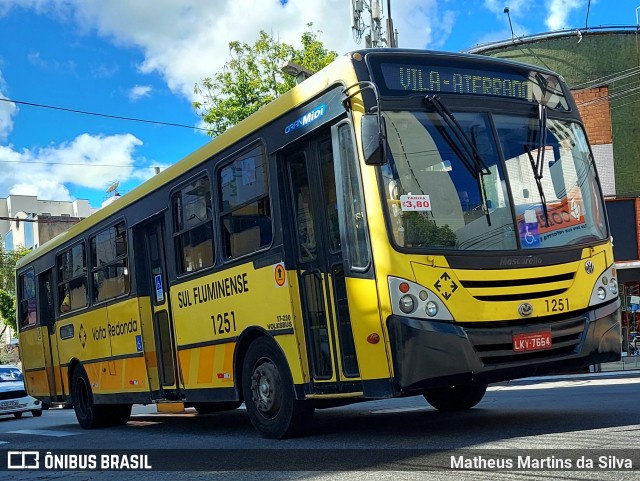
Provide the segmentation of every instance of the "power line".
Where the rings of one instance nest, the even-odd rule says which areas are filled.
[[[19,223],[23,222],[28,223],[36,223],[40,224],[55,223],[75,223],[79,222],[80,218],[76,217],[58,216],[39,216],[36,218],[24,218],[12,217],[0,216],[0,221],[11,221]]]
[[[190,125],[168,122],[159,121],[114,115],[74,109],[63,107],[17,100],[0,97],[0,101],[15,103],[16,104],[62,111],[79,114],[122,120],[131,121],[161,125],[193,129],[208,132],[210,129]]]
[[[150,169],[154,169],[158,166],[139,166],[134,164],[130,165],[110,164],[96,164],[76,163],[56,162],[34,161],[20,161],[4,160],[0,160],[0,163],[13,164],[38,164],[45,165],[68,166],[97,167],[116,167],[125,168]]]

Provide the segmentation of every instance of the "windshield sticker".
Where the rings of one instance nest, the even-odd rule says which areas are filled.
[[[540,242],[565,232],[573,231],[588,227],[586,226],[580,193],[572,197],[564,198],[561,202],[547,204],[547,212],[548,226],[545,222],[544,212],[541,207],[537,206],[535,210],[527,209],[523,214],[518,216],[518,222],[520,237],[524,247],[533,247],[538,246]]]
[[[409,194],[400,196],[401,210],[406,212],[407,211],[431,211],[430,195],[413,195]]]
[[[538,225],[534,220],[534,223],[530,223],[526,222],[519,223],[519,232],[521,241],[524,248],[529,248],[536,247],[540,246],[540,238],[538,230]]]

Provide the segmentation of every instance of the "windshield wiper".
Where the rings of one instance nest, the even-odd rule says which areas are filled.
[[[537,104],[539,108],[538,123],[539,134],[538,149],[535,161],[529,148],[525,145],[525,150],[529,158],[532,169],[541,201],[544,218],[546,227],[549,227],[548,214],[548,209],[542,183],[546,147],[547,127],[547,107],[541,103]]]
[[[491,226],[491,222],[483,176],[492,174],[484,162],[479,152],[460,124],[454,116],[441,101],[439,96],[434,95],[426,97],[426,101],[431,104],[450,129],[458,143],[455,143],[447,134],[445,138],[468,170],[477,181],[481,192],[482,209],[487,219],[488,225]]]

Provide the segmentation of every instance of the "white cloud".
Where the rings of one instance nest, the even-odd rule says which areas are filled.
[[[152,87],[148,85],[136,85],[129,91],[128,96],[130,101],[134,102],[144,97],[149,97],[152,91]]]
[[[586,5],[585,0],[551,0],[548,4],[549,14],[545,22],[549,30],[557,30],[569,27],[567,19],[571,12]]]
[[[255,41],[260,30],[264,30],[286,42],[297,45],[308,23],[323,31],[321,38],[325,45],[341,54],[365,46],[356,44],[352,38],[350,8],[352,2],[345,0],[289,0],[284,7],[279,0],[219,0],[213,1],[191,0],[154,0],[151,15],[148,2],[125,0],[4,0],[5,6],[12,2],[62,20],[66,14],[75,19],[76,27],[89,33],[93,28],[102,36],[118,45],[139,48],[145,57],[139,66],[140,72],[160,74],[171,90],[190,100],[194,99],[193,86],[204,77],[211,76],[220,69],[228,58],[228,42],[235,40],[251,43]],[[436,48],[442,45],[451,32],[454,18],[452,11],[439,12],[437,0],[393,0],[392,11],[395,27],[399,32],[400,46],[412,48]]]
[[[107,179],[117,179],[123,182],[141,177],[140,169],[134,167],[134,152],[143,142],[130,134],[113,135],[109,136],[82,134],[71,141],[55,146],[17,151],[10,146],[0,146],[0,158],[3,174],[0,178],[0,192],[8,192],[17,195],[35,195],[43,199],[70,200],[69,185],[101,190],[106,188]]]
[[[0,141],[6,140],[13,127],[13,118],[18,110],[15,103],[4,100],[0,100]],[[0,99],[6,99],[8,98],[4,93],[6,90],[6,84],[0,71]]]

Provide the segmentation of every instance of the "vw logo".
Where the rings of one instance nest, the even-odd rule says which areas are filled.
[[[587,260],[585,264],[585,270],[588,274],[592,274],[594,272],[595,268],[593,263],[591,260]]]
[[[531,304],[527,303],[524,303],[519,306],[518,311],[521,316],[524,317],[530,316],[533,312],[533,308]]]

